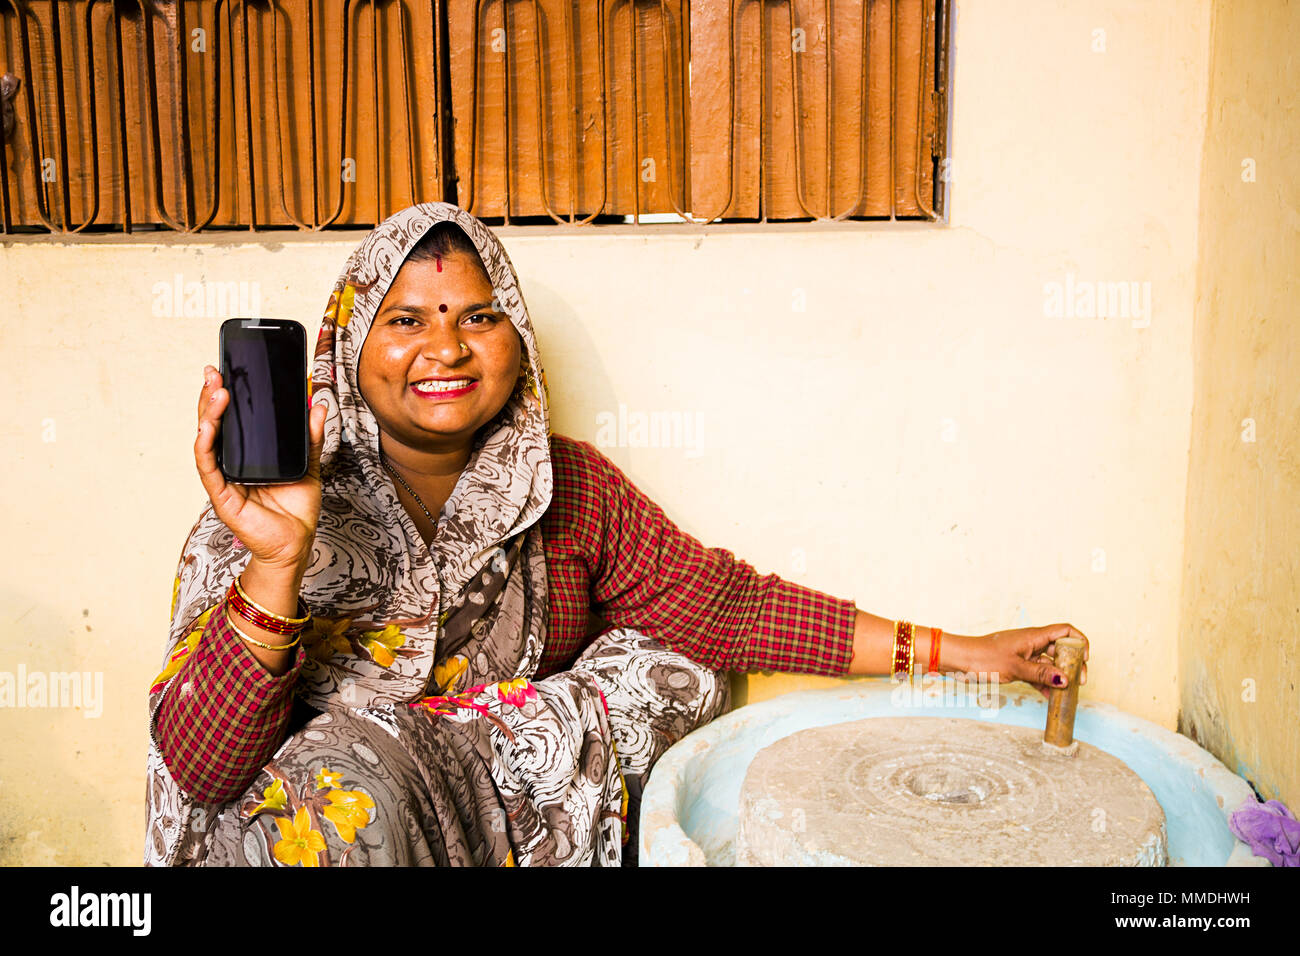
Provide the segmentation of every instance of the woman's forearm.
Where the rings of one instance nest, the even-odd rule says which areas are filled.
[[[223,803],[241,794],[284,740],[291,714],[293,688],[305,656],[300,642],[290,650],[270,651],[240,638],[234,628],[263,643],[284,644],[291,639],[262,630],[236,613],[224,597],[214,610],[200,640],[166,690],[157,712],[155,738],[169,771],[180,786],[202,802]],[[290,616],[296,606],[301,575],[249,567],[240,582],[250,599],[278,614]]]
[[[853,651],[848,674],[853,675],[889,675],[892,671],[892,657],[894,634],[894,621],[859,610],[856,615],[853,642]],[[939,641],[939,671],[944,673],[969,670],[971,637],[944,632]],[[914,673],[923,674],[928,667],[931,643],[930,627],[916,625],[913,632]]]
[[[251,600],[274,614],[287,617],[296,617],[299,595],[306,568],[302,565],[286,568],[267,567],[252,559],[241,574],[239,584]],[[270,675],[279,676],[287,672],[293,664],[296,647],[280,650],[261,647],[251,641],[243,641],[248,649]],[[232,623],[247,636],[264,644],[285,645],[294,639],[261,628],[231,608]]]
[[[291,667],[284,675],[273,676],[245,650],[246,643],[233,634],[227,612],[230,605],[224,599],[215,609],[202,638],[168,686],[157,710],[155,739],[170,772],[182,788],[204,802],[221,803],[240,795],[283,741],[292,709],[292,694],[298,671]],[[305,659],[298,648],[296,663]]]

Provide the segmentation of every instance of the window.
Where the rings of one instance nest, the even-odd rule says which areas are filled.
[[[368,226],[414,201],[454,201],[490,223],[596,225],[615,222],[768,222],[781,220],[943,218],[947,112],[948,1],[931,0],[429,0],[0,0],[1,200],[4,232],[317,229]]]

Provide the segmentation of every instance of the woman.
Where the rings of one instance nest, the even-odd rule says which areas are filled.
[[[494,235],[478,220],[448,203],[425,203],[401,211],[379,225],[352,254],[336,284],[320,329],[311,382],[311,466],[300,483],[255,487],[227,483],[216,466],[212,448],[229,394],[209,367],[200,399],[196,463],[210,502],[186,541],[176,579],[165,667],[152,684],[146,865],[619,865],[635,862],[637,802],[651,766],[670,744],[728,709],[727,670],[776,669],[828,674],[889,673],[895,625],[835,598],[756,571],[724,549],[708,549],[681,532],[592,445],[550,433],[548,395],[533,331],[509,258]],[[1055,638],[1079,632],[1064,624],[977,637],[918,638],[915,656],[934,650],[939,670],[983,670],[1045,684],[1060,673],[1042,658]],[[610,625],[593,637],[587,630],[589,607]]]

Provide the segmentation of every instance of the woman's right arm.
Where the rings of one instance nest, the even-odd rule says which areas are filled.
[[[224,597],[215,608],[195,649],[168,684],[155,716],[155,738],[170,773],[182,788],[204,802],[223,803],[240,795],[283,741],[292,709],[292,690],[306,655],[300,642],[286,650],[263,648],[253,642],[283,646],[291,640],[264,630],[233,611]],[[250,553],[239,582],[251,601],[282,617],[297,617],[299,591],[310,560],[321,504],[320,460],[324,434],[325,407],[313,401],[309,416],[310,450],[307,474],[297,482],[257,486],[228,482],[216,462],[215,443],[229,398],[218,370],[206,365],[198,406],[198,431],[194,448],[197,471],[217,515]]]
[[[294,685],[306,657],[301,641],[291,650],[272,651],[259,648],[242,639],[234,628],[263,643],[283,644],[285,639],[248,623],[223,600],[212,613],[200,641],[168,686],[156,714],[155,737],[169,772],[181,788],[202,802],[223,803],[240,796],[283,742],[292,710]],[[253,601],[288,617],[275,598],[292,592],[291,605],[295,605],[301,576],[270,573],[251,562],[241,577],[241,585]]]

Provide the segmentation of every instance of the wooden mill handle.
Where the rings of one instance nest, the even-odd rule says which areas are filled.
[[[1067,748],[1073,741],[1073,732],[1078,694],[1078,680],[1083,658],[1085,642],[1078,638],[1061,638],[1055,641],[1055,666],[1067,676],[1067,685],[1063,688],[1052,688],[1049,692],[1047,719],[1043,741],[1059,748]]]

